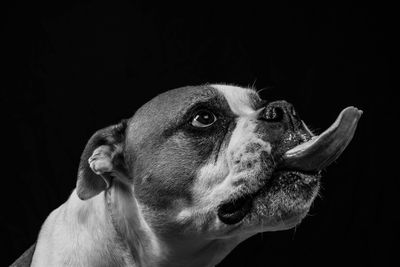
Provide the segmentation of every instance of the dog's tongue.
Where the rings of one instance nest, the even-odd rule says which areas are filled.
[[[315,136],[310,140],[291,149],[284,154],[282,164],[285,169],[292,169],[306,171],[317,171],[323,169],[339,157],[350,142],[355,132],[359,120],[362,114],[362,111],[354,107],[346,107],[340,114],[336,120],[328,129],[318,136]]]

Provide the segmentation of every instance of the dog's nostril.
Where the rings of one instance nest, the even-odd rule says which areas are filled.
[[[265,120],[266,120],[269,122],[279,122],[283,120],[284,116],[284,111],[281,107],[277,106],[270,106],[272,107],[267,107],[267,108],[264,115]]]

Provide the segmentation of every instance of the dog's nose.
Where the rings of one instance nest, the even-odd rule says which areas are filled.
[[[263,112],[261,112],[259,119],[272,123],[281,123],[288,126],[289,128],[294,129],[298,128],[301,124],[301,121],[297,113],[292,104],[291,104],[283,100],[278,101],[270,102],[265,108]]]

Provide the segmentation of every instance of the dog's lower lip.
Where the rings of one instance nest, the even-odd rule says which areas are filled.
[[[282,168],[277,168],[274,172],[273,176],[279,173],[291,172],[295,172],[310,176],[320,176],[322,170],[317,169],[315,170],[301,170],[293,168],[291,169]]]
[[[273,183],[273,180],[278,178],[282,176],[286,177],[289,176],[299,177],[299,178],[303,183],[308,184],[313,184],[318,181],[321,177],[321,170],[306,171],[300,170],[291,169],[289,170],[276,170],[273,174],[270,180],[270,183]]]

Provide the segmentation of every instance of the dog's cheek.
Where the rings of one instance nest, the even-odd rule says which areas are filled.
[[[206,138],[188,138],[184,132],[180,132],[169,138],[160,146],[158,150],[154,151],[145,157],[145,160],[138,159],[142,165],[140,184],[138,186],[138,192],[146,205],[150,205],[154,208],[160,210],[173,209],[173,202],[179,199],[185,202],[188,206],[192,205],[192,195],[191,190],[197,171],[202,163],[208,159],[211,155],[214,147],[213,141]]]

